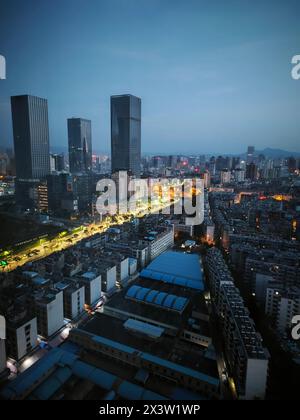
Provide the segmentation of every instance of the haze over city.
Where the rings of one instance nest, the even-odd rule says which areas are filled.
[[[300,107],[300,11],[299,0],[14,0],[2,1],[0,11],[0,401],[37,400],[90,401],[88,416],[105,414],[128,418],[144,415],[202,415],[208,400],[208,416],[221,400],[299,400],[300,378]]]
[[[207,153],[216,154],[245,152],[247,145],[252,143],[258,151],[266,147],[283,148],[292,152],[299,152],[299,105],[300,82],[291,79],[291,57],[299,52],[300,29],[298,19],[300,6],[298,1],[207,1],[109,0],[84,2],[79,0],[45,2],[12,0],[1,5],[0,28],[1,52],[7,59],[7,80],[1,84],[0,101],[0,145],[12,145],[12,128],[9,96],[28,93],[49,99],[50,148],[67,147],[67,118],[81,116],[92,120],[93,146],[95,151],[110,152],[110,95],[131,93],[142,98],[142,153]]]

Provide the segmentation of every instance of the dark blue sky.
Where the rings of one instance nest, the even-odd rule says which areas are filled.
[[[0,82],[0,142],[5,144],[12,141],[9,95],[28,93],[48,98],[51,141],[51,146],[67,146],[66,118],[74,116],[92,119],[94,150],[110,151],[109,97],[113,94],[130,93],[142,97],[142,152],[165,153],[238,153],[245,150],[247,144],[254,144],[257,148],[274,147],[300,152],[300,82],[291,78],[291,57],[300,53],[300,0],[63,0],[0,0],[0,53],[7,58],[7,80]]]

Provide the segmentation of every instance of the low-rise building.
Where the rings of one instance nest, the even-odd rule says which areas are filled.
[[[78,279],[81,285],[85,287],[85,304],[89,306],[91,306],[97,302],[100,299],[101,295],[101,275],[96,273],[92,271],[88,271],[90,272],[82,273],[81,276],[78,276]]]
[[[23,317],[23,313],[15,313],[12,317],[8,319],[7,326],[7,350],[9,357],[10,357],[18,361],[28,354],[38,345],[37,336],[37,318],[33,317],[26,313]]]
[[[35,295],[35,307],[37,316],[37,320],[38,332],[41,336],[46,337],[50,337],[62,328],[64,324],[63,292],[54,289],[50,289],[40,294]]]
[[[70,280],[65,280],[55,284],[55,288],[63,292],[64,313],[64,317],[71,320],[78,318],[84,310],[85,298],[85,287],[78,282]]]

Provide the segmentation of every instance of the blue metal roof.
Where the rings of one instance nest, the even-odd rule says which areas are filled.
[[[159,291],[155,290],[151,290],[146,297],[145,301],[149,303],[152,303],[155,298],[159,293]]]
[[[134,285],[135,286],[130,287],[125,297],[129,298],[144,302],[144,303],[156,305],[161,307],[171,309],[175,311],[182,312],[186,305],[188,301],[188,299],[171,294],[168,294],[164,292],[160,292],[157,290],[153,290]]]
[[[168,308],[172,308],[173,304],[176,299],[176,296],[171,294],[167,296],[163,304],[163,306],[164,306]]]
[[[187,280],[183,278],[179,277],[175,277],[177,278],[174,278],[174,284],[180,286],[186,287],[187,285]]]
[[[135,297],[136,293],[142,288],[139,286],[133,285],[135,286],[133,286],[127,291],[127,295],[125,296],[130,297]]]
[[[135,298],[135,299],[140,300],[142,300],[143,301],[148,293],[149,293],[151,289],[145,288],[140,288],[140,290],[136,293]]]
[[[22,395],[23,393],[35,383],[39,381],[51,368],[61,360],[63,356],[71,363],[77,358],[75,355],[67,353],[58,348],[52,350],[30,368],[23,373],[19,376],[13,381],[8,384],[3,390],[1,394],[6,399],[10,399],[16,396]]]
[[[42,400],[46,400],[50,399],[55,392],[59,390],[62,385],[70,378],[72,374],[72,370],[68,367],[62,367],[58,369],[44,382],[37,388],[35,389],[33,394],[37,399]]]
[[[146,269],[142,270],[141,275],[143,277],[161,281],[201,291],[205,290],[204,289],[203,272],[199,256],[195,254],[186,254],[182,252],[166,251],[149,264]]]
[[[160,292],[157,296],[155,300],[154,299],[154,303],[158,305],[162,305],[162,304],[164,300],[168,295],[168,294],[164,292]]]
[[[100,387],[109,391],[115,387],[115,391],[120,397],[132,400],[162,400],[166,398],[159,394],[154,393],[140,386],[127,381],[120,380],[120,385],[117,381],[119,377],[81,361],[73,354],[57,348],[52,350],[33,366],[23,373],[10,383],[2,390],[1,395],[4,399],[9,399],[21,397],[25,392],[29,392],[28,399],[49,400],[73,374],[81,378],[89,380]],[[107,340],[107,344],[123,350],[125,346],[123,346],[119,343]],[[31,392],[32,387],[38,382],[42,383]],[[48,378],[46,374],[53,368],[53,372]],[[139,352],[133,348],[129,348],[132,353]],[[114,393],[109,399],[114,399]],[[102,341],[100,336],[98,341]]]
[[[173,309],[180,311],[182,311],[185,306],[187,303],[187,299],[182,297],[177,297],[173,305]]]

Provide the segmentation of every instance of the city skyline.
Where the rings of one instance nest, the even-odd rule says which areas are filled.
[[[27,92],[31,94],[47,98],[49,103],[50,141],[53,148],[67,142],[66,120],[71,114],[92,120],[94,150],[109,151],[110,137],[109,99],[111,95],[131,93],[143,99],[142,131],[143,143],[142,153],[167,153],[171,149],[176,153],[233,153],[242,151],[249,145],[279,148],[284,144],[290,152],[299,152],[299,121],[297,113],[300,83],[291,78],[291,58],[298,52],[299,26],[297,22],[298,3],[292,0],[287,3],[265,1],[254,7],[247,3],[227,2],[226,7],[218,1],[211,3],[190,1],[190,8],[178,1],[172,3],[155,1],[139,4],[135,2],[91,2],[89,9],[70,7],[68,0],[60,4],[60,15],[54,13],[54,3],[35,5],[33,14],[29,13],[30,7],[16,0],[4,6],[1,15],[0,35],[2,42],[1,52],[7,60],[7,79],[1,81],[0,105],[0,138],[2,144],[12,145],[12,127],[9,111],[9,97]],[[18,25],[20,29],[9,35],[8,23]],[[79,21],[82,26],[80,34],[75,30]],[[17,16],[13,11],[16,6],[20,10]],[[109,23],[113,20],[113,31]]]
[[[208,401],[236,400],[297,400],[300,383],[300,141],[299,97],[300,89],[300,0],[71,0],[10,0],[1,6],[0,37],[0,400],[85,401],[96,402],[96,415],[196,415]]]

